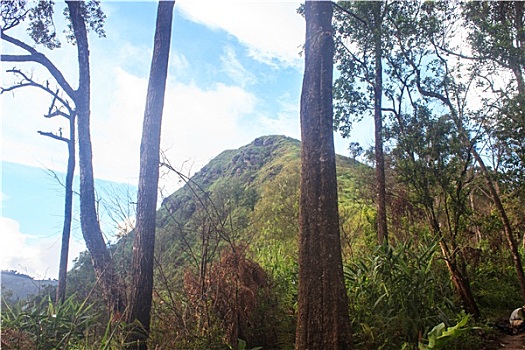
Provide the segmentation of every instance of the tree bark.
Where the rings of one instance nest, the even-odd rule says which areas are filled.
[[[137,216],[133,249],[133,280],[128,314],[127,319],[129,323],[138,321],[142,327],[141,332],[136,329],[131,335],[132,349],[147,349],[146,342],[150,327],[150,316],[152,300],[154,256],[157,199],[159,172],[161,127],[168,67],[173,11],[175,1],[159,1],[158,7],[154,45],[145,109],[140,154],[140,170],[138,191]]]
[[[110,311],[118,318],[124,310],[125,303],[118,279],[114,272],[111,257],[104,240],[96,212],[93,168],[92,163],[92,147],[90,135],[90,77],[89,50],[86,27],[81,7],[82,3],[78,1],[66,1],[69,10],[78,52],[79,76],[79,88],[73,92],[77,115],[79,151],[80,187],[80,217],[82,233],[91,256],[96,275],[100,282]]]
[[[69,139],[67,143],[68,147],[68,159],[65,186],[65,198],[64,219],[59,266],[59,275],[56,296],[56,303],[63,303],[66,295],[67,275],[67,269],[72,218],[73,196],[73,184],[76,159],[75,151],[76,153],[75,140],[76,129],[75,126],[76,116],[73,112],[69,117]]]
[[[333,117],[332,94],[333,64],[334,45],[332,23],[332,2],[306,1],[305,6],[306,30],[305,55],[305,68],[300,107],[302,151],[300,210],[298,315],[295,349],[348,349],[352,347],[347,297],[343,277],[338,212],[337,184],[333,138]]]
[[[383,55],[382,44],[382,19],[381,10],[382,2],[375,1],[371,3],[375,27],[374,30],[375,77],[374,86],[374,114],[375,136],[375,149],[376,183],[377,205],[377,218],[378,244],[388,244],[387,216],[386,207],[386,187],[385,168],[383,144],[383,127],[382,104],[383,84],[382,73],[383,75],[382,60]]]

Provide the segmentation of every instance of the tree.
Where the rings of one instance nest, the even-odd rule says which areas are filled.
[[[524,53],[525,41],[525,11],[524,3],[519,1],[495,2],[466,3],[462,7],[462,14],[469,32],[468,39],[473,51],[473,57],[466,57],[479,67],[479,84],[491,96],[484,99],[483,113],[480,122],[486,130],[487,137],[492,144],[491,150],[495,151],[498,164],[495,169],[500,180],[512,184],[508,187],[519,199],[525,179],[525,131],[523,127],[525,119],[522,106],[525,98],[525,81],[524,77],[525,67]],[[504,204],[498,181],[489,170],[480,154],[474,149],[474,155],[482,171],[490,193],[502,222],[505,236],[511,252],[520,287],[523,300],[525,300],[525,276],[514,231]],[[511,79],[502,78],[501,69],[511,73]]]
[[[91,254],[93,264],[97,277],[100,281],[109,310],[119,315],[123,312],[125,303],[119,280],[113,270],[110,253],[107,248],[101,231],[95,206],[94,179],[92,161],[92,151],[90,135],[90,80],[89,49],[86,24],[100,36],[106,35],[102,28],[105,18],[98,1],[93,0],[88,2],[78,1],[66,1],[67,7],[65,12],[70,22],[70,32],[67,38],[77,46],[79,79],[78,88],[74,89],[61,72],[45,55],[28,44],[6,34],[6,31],[21,23],[28,13],[31,20],[29,33],[37,44],[41,44],[50,49],[60,47],[60,43],[56,37],[53,27],[53,1],[40,1],[32,12],[25,11],[21,2],[15,2],[12,8],[2,2],[2,15],[9,14],[1,32],[2,40],[28,52],[24,55],[1,54],[2,61],[15,62],[32,62],[42,65],[51,75],[70,101],[72,111],[76,114],[79,148],[80,190],[80,216],[82,232],[88,249]],[[18,17],[10,15],[18,13]],[[57,93],[52,95],[59,97]]]
[[[473,152],[476,138],[468,129],[468,111],[465,106],[472,79],[461,79],[462,66],[453,66],[432,43],[431,37],[444,37],[452,21],[445,16],[439,17],[428,8],[435,4],[428,4],[396,2],[391,4],[388,29],[390,41],[396,42],[387,58],[390,87],[386,95],[392,106],[389,110],[394,119],[390,135],[394,139],[396,171],[403,183],[409,184],[412,190],[414,203],[422,207],[426,214],[430,232],[439,239],[442,254],[459,298],[467,310],[475,316],[479,317],[479,310],[470,287],[470,282],[461,250],[466,231],[465,222],[468,212],[466,202],[468,195]],[[442,107],[449,113],[435,113]]]
[[[480,315],[479,310],[471,289],[465,261],[462,255],[462,244],[465,240],[465,229],[468,211],[469,184],[472,179],[471,171],[473,161],[468,148],[459,135],[457,126],[451,121],[449,115],[435,115],[428,106],[419,105],[413,113],[401,116],[398,123],[393,126],[393,132],[397,134],[397,144],[393,152],[398,178],[410,188],[412,202],[424,210],[430,231],[439,241],[440,248],[451,279],[461,302],[467,311],[476,317]]]
[[[295,349],[351,349],[351,335],[346,292],[343,278],[337,194],[337,185],[333,136],[333,122],[332,89],[334,44],[333,39],[332,16],[333,10],[331,2],[307,1],[304,6],[306,23],[305,64],[300,110],[302,146],[301,153],[301,183],[300,206],[298,314]]]
[[[59,116],[67,118],[69,126],[69,137],[63,136],[61,127],[57,133],[38,131],[39,134],[66,143],[68,147],[68,158],[65,183],[64,184],[65,195],[64,208],[64,220],[62,234],[59,268],[59,274],[56,295],[56,303],[64,302],[66,287],[68,254],[72,219],[73,195],[73,181],[76,162],[75,157],[75,148],[76,133],[75,129],[76,115],[69,101],[61,96],[60,89],[54,90],[51,89],[48,82],[44,84],[39,83],[19,69],[11,69],[6,72],[11,72],[16,76],[20,77],[20,81],[11,87],[1,88],[1,93],[14,90],[20,88],[30,86],[38,88],[52,96],[52,101],[47,114],[44,117],[51,118]],[[2,3],[2,34],[4,37],[4,32],[18,25],[28,15],[35,20],[45,9],[49,9],[50,3],[41,2],[38,6],[32,9],[26,9],[26,3],[22,2],[12,2],[8,3]],[[49,48],[53,48],[56,44],[52,39],[45,40],[45,32],[32,32],[34,38],[40,34],[40,39],[35,41],[40,41]],[[2,60],[9,60],[9,57],[2,57]],[[50,39],[54,37],[54,34],[49,34]]]
[[[75,1],[66,1],[68,9],[78,54],[79,79],[78,88],[74,93],[78,122],[79,157],[80,179],[80,218],[82,231],[87,247],[91,254],[94,267],[97,277],[101,282],[109,308],[118,318],[123,313],[125,306],[124,294],[118,277],[113,269],[111,255],[105,244],[96,210],[93,167],[92,160],[92,148],[90,132],[90,77],[89,48],[85,18],[86,8],[83,2]]]
[[[146,341],[150,327],[150,317],[152,300],[154,256],[157,200],[160,158],[160,145],[161,129],[169,56],[173,10],[175,1],[159,1],[158,8],[153,53],[144,116],[143,130],[140,153],[140,168],[137,207],[137,218],[133,248],[132,285],[129,310],[127,317],[128,322],[138,321],[142,327],[144,334],[133,332],[130,340],[138,344],[132,348],[147,349]]]
[[[337,6],[338,12],[336,19],[337,26],[336,59],[341,74],[335,83],[336,112],[336,125],[344,137],[349,137],[353,122],[361,120],[365,114],[372,114],[374,122],[374,151],[376,186],[377,227],[378,244],[388,244],[388,236],[386,190],[385,163],[384,157],[383,108],[382,104],[383,90],[383,65],[384,53],[390,44],[385,38],[385,19],[389,6],[387,2],[377,1],[366,2],[343,2]],[[364,88],[361,83],[365,83],[369,86]]]

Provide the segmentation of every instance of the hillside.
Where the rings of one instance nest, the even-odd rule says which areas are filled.
[[[281,250],[280,258],[290,257],[290,261],[295,260],[295,245],[298,232],[298,207],[300,172],[300,141],[284,136],[273,135],[260,137],[238,149],[223,151],[189,179],[182,176],[185,185],[164,199],[158,211],[157,223],[156,254],[159,260],[171,266],[186,266],[189,262],[195,265],[200,258],[203,240],[218,247],[212,253],[217,254],[221,246],[249,242],[252,250],[262,259],[262,251],[272,250],[277,247]],[[338,155],[337,160],[341,222],[344,240],[354,240],[349,234],[362,240],[373,233],[374,211],[371,207],[371,198],[367,198],[368,187],[374,184],[369,181],[372,171],[369,167],[349,158]],[[123,246],[121,267],[130,265],[133,232],[122,238],[117,246]],[[82,254],[77,265],[89,264],[89,255]],[[76,278],[74,273],[69,279]]]
[[[56,286],[57,282],[56,280],[36,280],[29,276],[11,271],[2,271],[1,276],[2,296],[10,302],[16,302],[20,300],[25,299],[31,295],[35,295],[44,290],[48,286]]]
[[[298,232],[297,222],[300,173],[300,141],[284,136],[263,136],[238,149],[224,151],[200,170],[180,189],[165,199],[158,213],[158,227],[159,253],[170,251],[170,256],[181,256],[179,249],[190,249],[203,234],[203,222],[206,222],[207,230],[217,230],[215,240],[230,243],[241,241],[250,241],[253,248],[286,242],[291,254]],[[346,157],[337,156],[337,162],[341,216],[341,223],[347,226],[345,232],[355,232],[359,229],[363,233],[373,214],[370,210],[370,204],[363,200],[363,191],[367,185],[358,183],[365,181],[370,168]],[[364,220],[358,223],[355,219],[356,215]]]

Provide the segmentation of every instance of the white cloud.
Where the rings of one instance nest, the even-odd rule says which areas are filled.
[[[175,53],[170,58],[170,76],[166,98],[163,126],[162,147],[175,165],[196,162],[192,170],[197,170],[224,149],[240,147],[268,130],[242,127],[248,123],[261,126],[255,119],[258,101],[254,94],[244,88],[255,81],[255,74],[246,70],[236,57],[232,47],[225,49],[222,59],[222,68],[238,86],[211,83],[207,86],[180,83],[180,71],[191,75],[191,63],[184,55]],[[151,48],[132,45],[123,40],[111,50],[102,50],[103,40],[94,40],[92,44],[92,112],[91,117],[94,171],[97,178],[133,184],[138,181],[139,151],[148,74],[151,57]],[[253,55],[260,59],[294,65],[301,61],[297,54],[304,35],[304,21],[296,12],[299,2],[219,2],[181,1],[175,6],[187,16],[211,27],[224,29],[245,44]],[[2,94],[2,160],[49,168],[58,171],[64,171],[67,158],[67,149],[63,143],[40,136],[35,131],[40,130],[57,132],[60,127],[67,129],[66,121],[58,119],[49,120],[42,117],[51,101],[48,95],[35,93],[35,89],[20,89],[14,98],[9,94]],[[59,67],[66,70],[75,82],[75,48],[65,45],[68,51],[64,55],[64,49],[53,53]]]
[[[64,171],[67,158],[67,147],[65,143],[46,137],[38,135],[37,130],[57,133],[60,127],[66,130],[68,125],[65,119],[60,117],[49,119],[42,117],[46,112],[51,100],[49,96],[34,89],[28,88],[22,88],[11,94],[1,94],[2,108],[2,149],[1,160],[50,168],[56,170]]]
[[[15,270],[26,273],[35,278],[58,278],[58,267],[60,252],[60,237],[52,237],[46,238],[36,237],[22,233],[18,222],[12,219],[4,217],[0,217],[0,230],[2,237],[2,245],[0,245],[1,269]],[[73,259],[78,256],[81,251],[85,250],[85,246],[81,243],[71,239],[70,245],[69,258],[69,267],[71,267]]]
[[[170,52],[169,63],[169,75],[174,76],[180,80],[181,77],[185,77],[187,76],[191,66],[187,58],[182,54],[173,50]]]
[[[0,208],[3,208],[3,202],[9,198],[5,193],[1,192],[0,193]],[[0,176],[1,174],[1,169],[0,171]]]
[[[179,167],[185,163],[191,163],[193,172],[198,170],[220,152],[226,149],[239,147],[248,142],[256,136],[255,131],[247,132],[240,127],[240,121],[253,115],[257,101],[254,95],[239,87],[217,84],[211,88],[206,90],[193,85],[176,84],[168,89],[163,120],[162,140],[161,145],[172,165]],[[172,189],[175,184],[169,184]]]
[[[176,8],[182,12],[187,18],[195,22],[203,24],[214,29],[222,29],[234,36],[249,49],[251,56],[266,63],[276,63],[275,60],[286,65],[299,66],[301,60],[298,55],[301,46],[304,42],[304,20],[297,12],[300,2],[290,1],[286,2],[268,1],[228,1],[182,0],[177,2]]]
[[[229,77],[237,84],[242,87],[246,87],[248,85],[255,84],[256,80],[255,76],[244,68],[237,58],[234,51],[232,47],[226,47],[224,51],[224,55],[221,56],[222,68]]]
[[[194,160],[199,165],[193,170],[197,170],[219,152],[227,148],[240,146],[257,136],[255,132],[247,133],[239,127],[239,121],[250,116],[254,112],[257,101],[254,95],[239,87],[219,84],[203,89],[193,84],[174,83],[167,86],[163,119],[161,147],[175,166],[189,160]],[[127,183],[137,183],[138,177],[140,141],[142,133],[142,123],[146,96],[147,80],[131,74],[120,68],[116,68],[113,73],[115,80],[115,88],[109,106],[100,106],[93,109],[92,127],[93,148],[95,175],[99,178]]]
[[[299,102],[289,101],[289,96],[282,96],[277,102],[279,105],[279,111],[276,116],[277,117],[272,118],[263,115],[259,117],[263,129],[268,130],[268,134],[283,134],[300,140]]]

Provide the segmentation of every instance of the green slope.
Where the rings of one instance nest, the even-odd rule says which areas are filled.
[[[263,136],[238,149],[224,151],[189,179],[183,178],[186,184],[165,199],[158,211],[155,259],[154,315],[153,319],[154,337],[168,348],[200,349],[205,348],[225,349],[224,342],[230,342],[233,330],[252,347],[288,349],[293,346],[297,289],[297,250],[301,146],[299,141],[285,136]],[[359,244],[365,243],[367,237],[373,238],[374,211],[371,207],[372,196],[366,194],[373,181],[372,169],[346,157],[337,156],[337,164],[343,248],[344,253],[359,252]],[[69,276],[69,290],[81,297],[89,294],[92,301],[100,301],[100,291],[89,292],[90,281],[94,280],[89,254],[82,254]],[[131,265],[133,232],[112,246],[117,267],[129,284],[129,269]],[[230,319],[232,310],[238,315]]]
[[[157,218],[156,257],[159,263],[170,267],[164,271],[171,277],[185,270],[177,267],[199,267],[199,262],[204,258],[212,260],[218,256],[222,247],[238,244],[247,244],[263,267],[270,270],[284,261],[290,266],[295,264],[298,229],[298,205],[300,178],[300,141],[288,137],[272,135],[260,137],[239,149],[223,151],[189,179],[183,177],[185,185],[163,200]],[[368,188],[373,185],[373,173],[371,168],[349,158],[337,155],[337,160],[340,212],[343,245],[358,247],[368,236],[372,240],[375,214]],[[122,252],[119,264],[126,271],[130,265],[133,232],[121,239],[116,250]],[[89,264],[89,255],[84,255],[77,265],[77,270],[83,265]]]
[[[300,173],[300,141],[284,136],[263,136],[236,150],[228,150],[223,152],[199,171],[180,189],[165,199],[158,213],[158,254],[167,254],[165,259],[176,265],[183,264],[183,260],[202,258],[198,250],[202,250],[202,241],[219,246],[249,241],[252,250],[259,251],[273,245],[281,246],[287,253],[293,255],[295,250],[295,242],[298,232],[298,204]],[[362,197],[366,186],[362,182],[370,182],[370,168],[346,157],[337,156],[337,162],[342,229],[345,235],[361,236],[361,241],[372,229],[374,213],[370,205],[370,200]],[[345,238],[355,240],[354,236]]]

